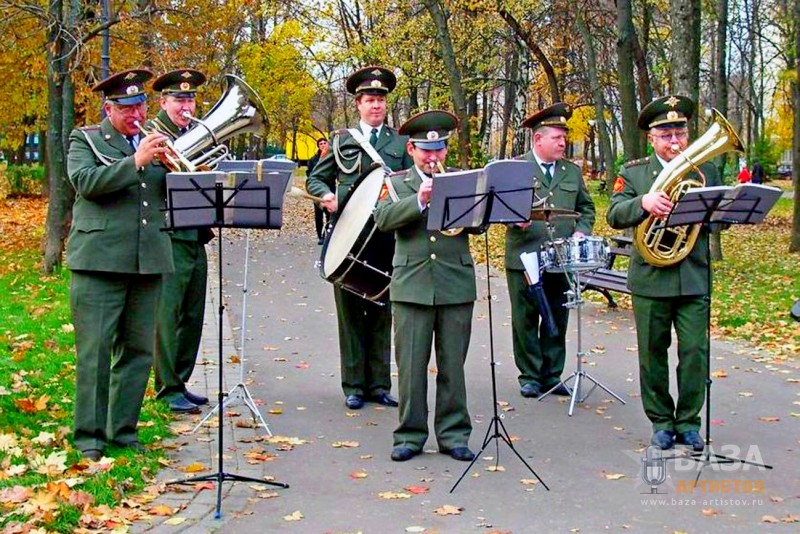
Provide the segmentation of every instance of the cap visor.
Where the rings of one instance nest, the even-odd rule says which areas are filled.
[[[439,150],[444,148],[448,145],[444,140],[430,141],[425,140],[423,141],[416,141],[412,140],[412,143],[418,148],[426,150]]]
[[[195,98],[196,94],[195,92],[164,92],[164,96],[173,96],[179,98]]]
[[[108,99],[115,104],[124,106],[129,105],[133,105],[141,103],[146,101],[146,94],[141,94],[133,96],[118,98]]]

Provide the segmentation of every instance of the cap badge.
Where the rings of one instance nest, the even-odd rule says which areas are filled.
[[[126,80],[130,80],[135,78],[138,75],[134,72],[129,72],[125,77],[124,79]]]
[[[380,80],[375,79],[370,82],[370,86],[374,88],[379,87],[383,86],[382,85],[380,81]]]
[[[380,69],[376,69],[372,71],[371,70],[371,74],[378,76],[382,74],[382,71]]]
[[[139,93],[139,89],[136,85],[131,85],[126,88],[126,94],[130,95],[134,95]]]
[[[570,111],[570,107],[569,105],[565,105],[564,108],[565,112],[569,113]]]
[[[180,90],[185,91],[187,91],[191,89],[191,84],[188,82],[182,82],[180,85]]]
[[[562,123],[566,123],[567,121],[567,120],[564,116],[560,116],[559,119],[560,122]]]
[[[670,98],[665,101],[666,104],[674,108],[679,102],[679,101],[675,96],[671,96]]]
[[[181,77],[187,79],[192,77],[192,73],[191,73],[187,71],[183,71],[185,72],[181,73]]]
[[[672,121],[679,119],[679,116],[677,112],[675,111],[669,111],[667,114],[667,120]]]
[[[439,135],[437,131],[428,131],[426,136],[428,141],[434,141],[439,139]]]

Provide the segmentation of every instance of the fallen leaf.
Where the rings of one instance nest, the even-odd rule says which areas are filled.
[[[411,499],[411,494],[399,492],[381,492],[378,496],[382,499],[390,500],[399,499]]]
[[[207,469],[207,467],[203,465],[204,464],[198,462],[194,462],[194,463],[188,465],[181,469],[184,471],[188,473],[193,473],[203,471]]]
[[[800,517],[790,513],[786,516],[782,518],[781,517],[781,522],[786,523],[795,523],[800,522]]]
[[[163,522],[168,525],[173,526],[179,525],[186,521],[185,517],[176,516],[168,519]]]
[[[165,505],[156,505],[158,506],[151,507],[148,511],[150,514],[160,516],[172,516],[174,512],[173,508]]]
[[[425,527],[419,526],[410,526],[405,528],[405,532],[414,533],[421,533],[426,531]]]
[[[332,444],[332,447],[337,448],[354,448],[359,447],[359,442],[353,441],[337,441]]]
[[[712,377],[717,378],[725,378],[728,376],[726,371],[724,369],[720,369],[711,373]]]
[[[428,492],[429,491],[429,487],[425,486],[406,486],[408,487],[403,488],[413,494],[423,494]]]
[[[610,480],[619,480],[625,478],[625,474],[615,473],[605,473],[605,471],[603,475],[605,479]]]
[[[296,511],[291,514],[282,517],[286,521],[299,521],[303,519],[304,518],[303,514],[299,511]]]
[[[491,472],[504,472],[505,470],[504,466],[487,466],[485,470]]]
[[[767,523],[771,523],[775,524],[779,523],[779,520],[775,517],[771,515],[766,515],[762,516],[761,521]]]
[[[524,485],[534,485],[538,484],[538,480],[532,479],[521,479],[520,482]]]
[[[768,423],[781,421],[779,420],[781,419],[777,416],[761,416],[763,417],[759,417],[759,420],[763,422],[768,422]]]
[[[350,474],[350,478],[356,479],[360,479],[367,478],[368,474],[364,472],[355,472]]]
[[[703,508],[701,512],[703,516],[710,517],[714,517],[722,513],[718,510],[711,508]]]
[[[445,505],[441,507],[434,510],[434,513],[441,516],[450,515],[460,515],[463,509],[463,508],[450,505]]]

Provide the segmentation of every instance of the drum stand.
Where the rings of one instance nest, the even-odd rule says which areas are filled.
[[[191,432],[195,433],[217,410],[223,410],[229,406],[240,402],[249,408],[254,422],[263,426],[268,435],[273,436],[268,425],[263,418],[250,393],[244,381],[245,367],[245,343],[247,308],[248,275],[250,234],[249,227],[246,231],[246,241],[244,265],[244,279],[242,293],[242,311],[240,341],[240,370],[239,381],[227,394],[222,404],[218,404],[201,419]]]
[[[571,290],[567,292],[567,302],[563,305],[569,309],[576,308],[577,322],[577,353],[576,358],[577,364],[576,369],[573,373],[540,396],[538,400],[541,401],[561,386],[567,389],[570,393],[570,402],[568,412],[569,417],[573,415],[575,405],[584,402],[598,386],[623,404],[627,403],[618,395],[583,369],[583,357],[587,354],[582,348],[582,326],[581,309],[585,302],[582,297],[580,277],[580,270],[573,270],[574,276],[570,277],[570,272],[565,269],[565,275],[571,286]],[[588,380],[593,384],[590,390],[582,395],[581,384],[583,380]],[[548,218],[547,223],[548,231],[552,238],[553,228]],[[566,258],[558,258],[562,265],[566,265]],[[567,384],[574,377],[574,382],[572,388]]]

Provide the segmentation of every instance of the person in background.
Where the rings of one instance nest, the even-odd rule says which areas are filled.
[[[200,406],[208,403],[208,397],[190,391],[186,385],[194,371],[201,340],[204,316],[207,281],[207,260],[205,245],[214,236],[210,230],[182,229],[168,232],[171,239],[175,272],[164,276],[157,318],[156,343],[154,366],[155,386],[158,398],[167,403],[170,410],[177,413],[198,412]],[[173,141],[188,131],[192,124],[189,116],[194,116],[196,111],[196,91],[206,80],[206,76],[198,71],[184,68],[168,72],[158,77],[153,83],[153,90],[161,92],[160,105],[161,109],[156,116],[148,125],[165,134]]]
[[[162,276],[174,270],[170,239],[163,231],[166,169],[153,160],[166,150],[164,143],[168,136],[154,132],[144,137],[139,130],[147,115],[145,84],[153,75],[146,69],[133,69],[112,75],[96,84],[92,90],[103,94],[106,117],[99,125],[77,128],[70,133],[67,167],[68,177],[76,192],[72,222],[66,248],[66,262],[71,272],[70,301],[77,353],[73,443],[86,459],[98,461],[110,444],[140,452],[144,450],[138,439],[137,429],[155,347],[156,306],[161,293]]]
[[[746,183],[750,182],[751,178],[751,174],[746,165],[747,164],[743,165],[739,173],[737,178],[739,183]]]
[[[330,219],[330,213],[316,202],[314,202],[314,216],[316,233],[318,240],[318,244],[323,244],[324,240],[324,230]],[[314,168],[321,158],[327,154],[329,150],[329,144],[326,138],[321,138],[317,140],[318,151],[309,160],[307,166],[307,176],[310,176]]]
[[[761,164],[757,160],[753,165],[751,175],[751,183],[758,184],[762,184],[764,180],[764,170]]]

